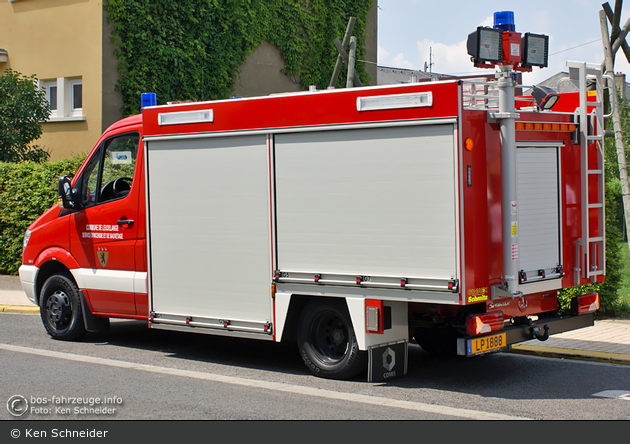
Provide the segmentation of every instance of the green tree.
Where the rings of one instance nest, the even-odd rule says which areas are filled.
[[[33,161],[40,162],[48,159],[50,153],[36,145],[31,145],[32,142],[40,137],[42,133],[41,122],[46,121],[50,114],[50,107],[46,99],[44,91],[38,88],[36,75],[26,76],[9,68],[5,70],[4,76],[0,76],[0,161],[7,162]]]

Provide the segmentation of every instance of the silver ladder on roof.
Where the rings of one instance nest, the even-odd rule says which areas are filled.
[[[579,118],[579,124],[581,152],[581,223],[582,227],[581,236],[576,245],[576,258],[578,259],[574,277],[576,286],[580,283],[580,278],[594,282],[597,276],[605,275],[606,266],[605,253],[605,218],[604,195],[605,182],[604,173],[604,126],[603,103],[603,76],[600,65],[568,61],[569,75],[570,79],[578,82],[580,103],[576,113]],[[588,96],[587,85],[589,80],[595,80],[596,102],[588,102]],[[587,106],[595,107],[589,114]],[[594,219],[595,224],[590,222]]]

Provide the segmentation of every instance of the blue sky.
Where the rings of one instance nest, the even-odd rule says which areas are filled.
[[[549,35],[549,68],[533,68],[533,73],[524,75],[524,84],[533,85],[561,71],[567,71],[566,60],[601,63],[603,59],[599,13],[605,0],[539,0],[503,1],[488,0],[468,1],[442,0],[378,0],[378,65],[423,70],[425,62],[429,62],[430,47],[433,55],[433,72],[466,75],[489,70],[473,68],[466,50],[467,36],[479,26],[492,26],[494,11],[514,11],[516,31],[523,34],[527,32]],[[615,71],[625,73],[630,82],[630,66],[620,48],[615,61]],[[630,2],[625,2],[621,18],[620,27],[630,18]],[[615,0],[608,0],[611,8],[615,8]]]

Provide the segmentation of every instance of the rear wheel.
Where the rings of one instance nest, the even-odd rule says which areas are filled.
[[[359,350],[358,344],[347,309],[344,304],[336,301],[325,301],[313,300],[306,305],[300,317],[297,335],[298,345],[302,358],[313,374],[326,378],[337,379],[349,379],[357,375],[366,369],[367,361],[367,353]]]
[[[66,274],[55,274],[47,279],[42,288],[40,299],[40,312],[43,324],[50,336],[56,339],[65,340],[74,340],[78,339],[84,335],[86,330],[84,324],[78,287],[70,276]]]

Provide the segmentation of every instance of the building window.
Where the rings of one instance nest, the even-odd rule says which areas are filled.
[[[57,87],[55,84],[54,86],[50,86],[48,90],[48,94],[50,101],[51,110],[57,110]]]
[[[57,117],[57,84],[56,80],[54,81],[48,81],[44,82],[43,87],[45,90],[46,98],[50,105],[51,113],[50,117],[53,118]]]
[[[82,79],[70,81],[71,93],[71,116],[83,116],[82,103]]]
[[[50,104],[51,112],[49,122],[60,121],[85,120],[83,113],[82,77],[66,78],[63,77],[54,79],[44,80],[41,83],[41,88],[45,90],[46,98]]]

